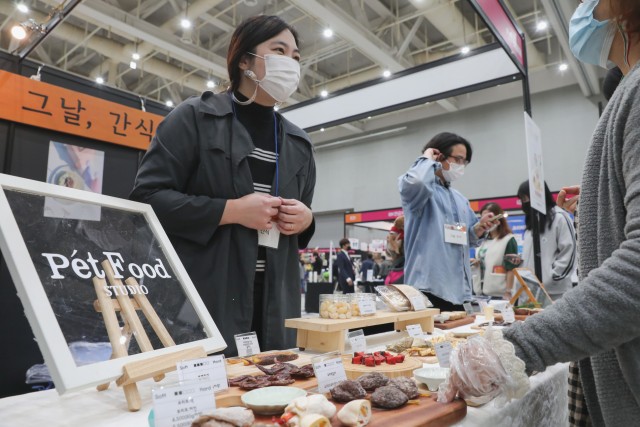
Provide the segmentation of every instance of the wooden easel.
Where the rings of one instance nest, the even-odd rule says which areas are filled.
[[[97,297],[94,306],[97,311],[102,313],[112,349],[112,358],[119,358],[128,356],[127,348],[131,337],[134,336],[142,352],[153,351],[153,347],[140,320],[136,311],[141,310],[164,346],[168,347],[175,346],[175,343],[135,279],[131,277],[125,280],[126,286],[120,280],[116,278],[110,262],[106,260],[100,263],[111,287],[117,287],[116,301],[105,293],[106,280],[96,277],[92,279]],[[163,379],[165,373],[175,370],[178,361],[206,357],[206,353],[201,346],[177,352],[123,365],[123,375],[116,380],[117,385],[123,388],[129,411],[138,411],[141,407],[141,399],[136,382],[152,377],[157,382]],[[110,382],[97,386],[98,392],[108,389]],[[117,316],[118,310],[124,322],[123,330],[121,331]],[[134,300],[130,298],[129,293],[133,294]],[[135,292],[130,292],[126,289],[131,288]],[[125,341],[120,340],[124,335]]]
[[[538,285],[552,304],[553,304],[553,301],[547,292],[544,286],[531,270],[524,268],[515,268],[514,271],[515,276],[520,284],[520,288],[509,301],[509,304],[512,305],[517,301],[522,292],[525,292],[529,299],[529,302],[533,303],[537,307],[541,306],[541,305],[534,296],[526,282],[523,277],[520,271],[523,271],[527,273],[532,275],[538,283]]]

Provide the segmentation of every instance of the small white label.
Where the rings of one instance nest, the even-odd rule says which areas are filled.
[[[376,308],[375,301],[374,301],[370,299],[360,299],[359,301],[358,299],[358,304],[359,310],[361,315],[366,315],[373,314],[376,312]]]
[[[410,336],[415,338],[416,337],[423,337],[423,332],[420,324],[411,324],[413,325],[408,325],[407,324],[406,329],[409,335]]]
[[[511,323],[515,322],[515,315],[513,309],[510,307],[505,309],[502,313],[504,322],[507,323]]]
[[[152,395],[154,411],[154,421],[156,427],[187,427],[191,426],[193,420],[204,413],[210,412],[216,408],[213,385],[206,381],[199,381],[179,385],[162,387],[153,390]]]
[[[421,295],[415,295],[409,298],[414,311],[418,311],[426,309],[426,306],[424,301],[424,297]]]
[[[200,380],[205,380],[212,384],[214,393],[228,388],[228,384],[224,359],[223,355],[210,356],[212,357],[189,360],[176,363],[180,382]]]
[[[436,356],[441,367],[447,368],[451,365],[449,363],[450,355],[452,350],[452,346],[450,342],[445,341],[436,344],[435,347]]]
[[[240,334],[234,336],[239,357],[244,357],[260,353],[260,349],[256,333],[254,332],[248,332],[250,333]]]
[[[462,245],[467,245],[468,241],[467,237],[466,226],[461,225],[444,224],[444,234],[445,242],[448,243]]]
[[[366,271],[366,276],[365,280],[368,282],[372,282],[373,280],[373,270],[371,269]]]
[[[467,315],[469,315],[473,314],[473,311],[472,304],[467,302],[468,303],[463,303],[463,306]]]
[[[258,230],[258,245],[271,248],[278,248],[280,235],[280,231],[278,230],[276,222],[272,222],[272,229]]]
[[[313,365],[315,374],[318,381],[318,390],[320,393],[324,393],[328,392],[340,382],[347,379],[341,357],[314,363]]]
[[[366,352],[366,339],[362,329],[357,331],[349,332],[348,336],[351,347],[352,352]]]

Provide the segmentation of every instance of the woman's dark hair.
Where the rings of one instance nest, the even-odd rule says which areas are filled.
[[[421,153],[430,148],[434,148],[441,152],[445,157],[452,155],[453,147],[460,144],[464,145],[466,149],[466,160],[471,163],[472,155],[472,148],[470,143],[462,137],[456,134],[447,132],[436,134],[423,148]]]
[[[230,90],[235,91],[239,86],[241,79],[239,64],[248,52],[255,53],[256,46],[274,37],[285,30],[289,30],[292,34],[297,44],[299,45],[298,34],[296,30],[277,16],[258,15],[247,19],[238,25],[232,36],[227,54],[227,66],[230,82]]]
[[[554,208],[556,204],[552,194],[549,189],[545,180],[544,184],[545,190],[545,202],[547,211],[546,215],[541,214],[540,212],[530,207],[528,214],[526,211],[525,222],[527,231],[532,229],[532,214],[535,213],[538,217],[539,227],[541,234],[545,229],[546,224],[550,230],[555,216]],[[529,181],[525,180],[520,186],[517,193],[517,197],[521,199],[525,196],[530,199],[530,192]]]
[[[610,3],[611,12],[617,22],[623,24],[625,31],[635,36],[636,38],[640,36],[640,3],[636,0],[611,0]]]
[[[499,234],[497,239],[501,239],[507,235],[512,233],[511,228],[504,217],[499,220],[499,226],[497,230]],[[504,213],[503,209],[496,203],[490,202],[483,206],[480,210],[480,214],[485,211],[490,211],[495,215],[499,215]]]

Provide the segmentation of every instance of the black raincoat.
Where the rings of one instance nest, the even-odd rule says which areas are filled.
[[[233,335],[250,331],[253,313],[253,289],[258,246],[257,231],[240,225],[219,225],[227,199],[235,199],[254,192],[247,156],[255,149],[248,131],[234,116],[229,95],[206,92],[200,97],[193,97],[179,105],[162,121],[140,166],[131,198],[151,205],[159,219],[228,346],[225,355],[236,354]],[[261,325],[265,349],[289,349],[295,345],[295,330],[284,328],[284,319],[300,316],[298,249],[306,247],[313,234],[313,224],[299,235],[288,236],[281,234],[278,249],[267,248],[265,284]],[[311,208],[316,175],[312,144],[306,133],[277,113],[279,128],[279,197],[299,200]]]

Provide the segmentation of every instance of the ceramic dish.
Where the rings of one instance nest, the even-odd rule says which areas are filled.
[[[439,385],[445,380],[449,372],[449,368],[443,368],[439,366],[434,366],[430,367],[423,367],[412,372],[416,380],[420,382],[425,384],[429,390],[434,392],[438,390]]]
[[[294,399],[298,397],[306,396],[307,392],[305,390],[295,387],[275,386],[256,389],[248,392],[241,396],[241,400],[244,405],[258,414],[267,415],[275,415],[283,413],[285,407]]]

